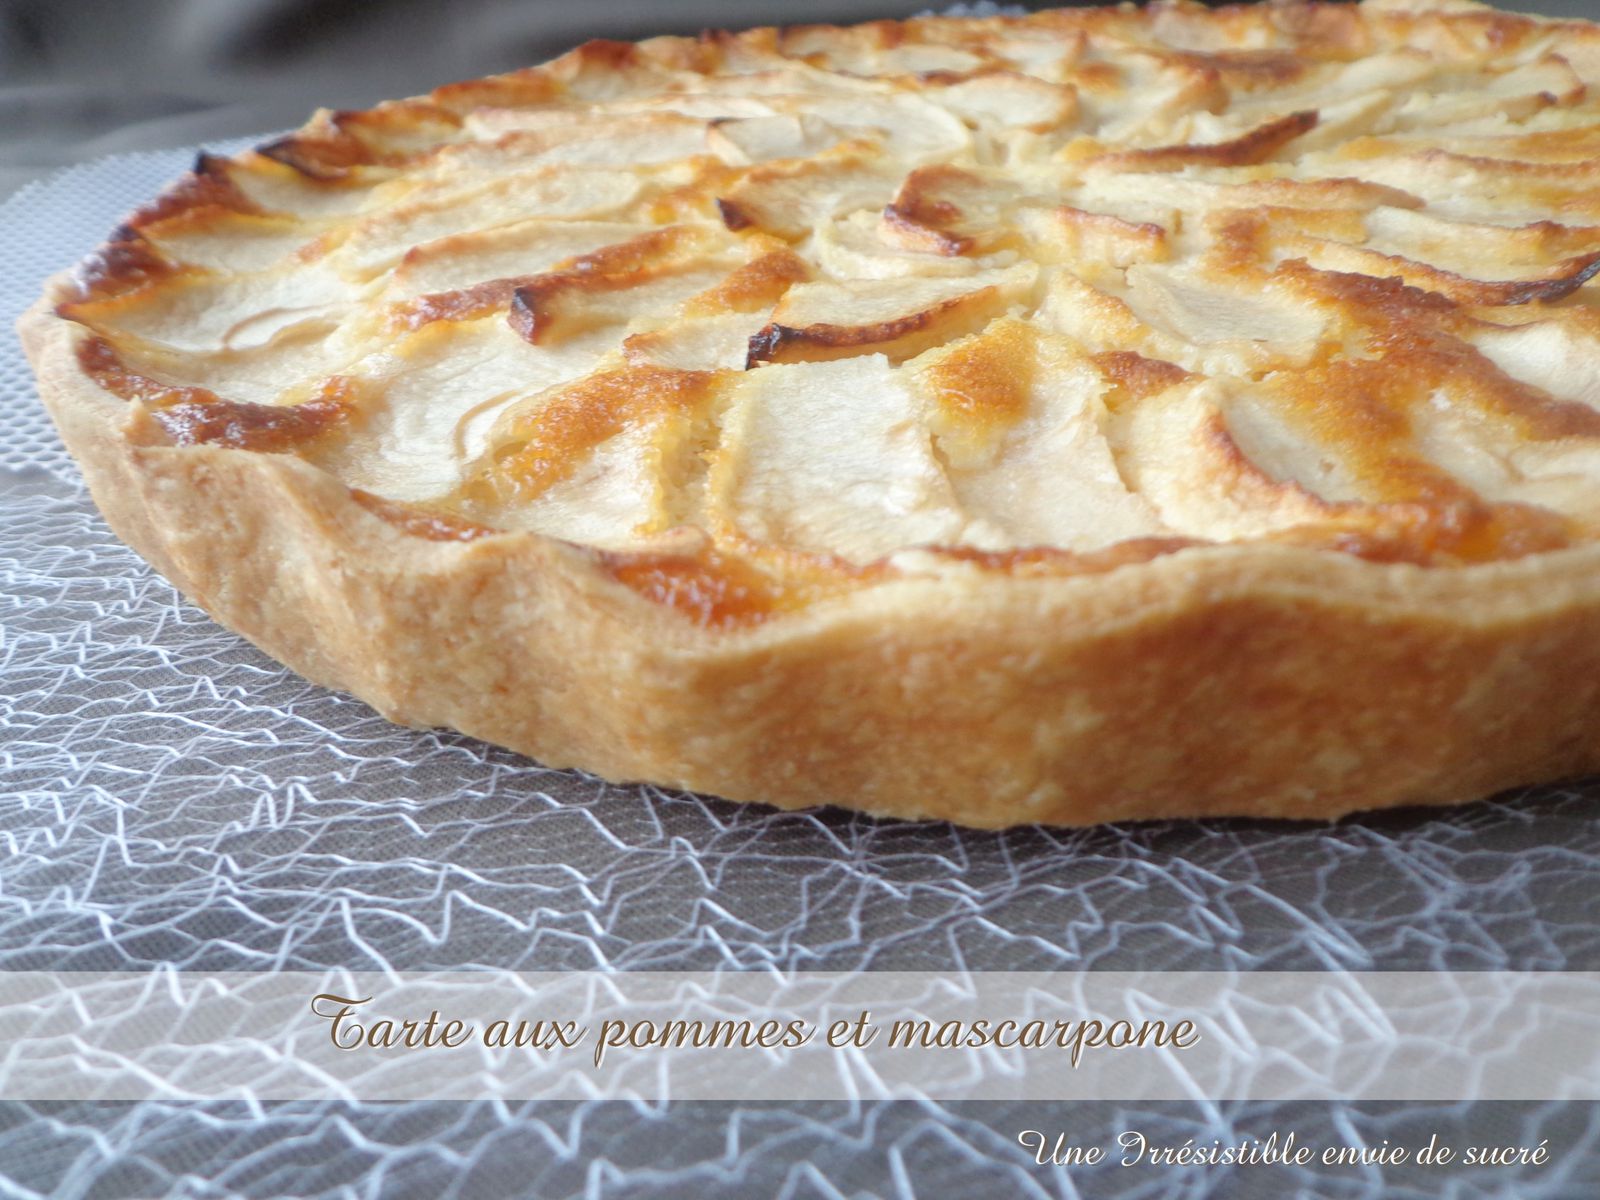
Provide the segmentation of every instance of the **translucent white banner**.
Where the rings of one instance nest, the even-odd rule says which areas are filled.
[[[254,1097],[262,1101],[336,1097],[372,1101],[436,1098],[720,1100],[866,1099],[923,1096],[945,1100],[1361,1099],[1365,1100],[1600,1099],[1600,973],[752,973],[329,973],[208,974],[177,972],[114,974],[0,973],[0,1100]]]

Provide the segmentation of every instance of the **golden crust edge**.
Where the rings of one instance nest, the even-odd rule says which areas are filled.
[[[355,503],[345,485],[300,459],[214,447],[135,446],[122,433],[124,404],[78,371],[75,346],[86,331],[51,311],[60,278],[17,326],[47,407],[112,529],[212,617],[315,682],[353,694],[403,724],[452,727],[556,766],[796,809],[829,802],[884,815],[943,818],[975,827],[1207,816],[1331,819],[1355,810],[1468,801],[1500,789],[1600,771],[1600,545],[1482,566],[1443,569],[1372,563],[1327,550],[1238,544],[1176,554],[1092,576],[1021,578],[980,571],[878,585],[747,630],[708,630],[615,584],[586,550],[530,533],[505,534],[458,544],[408,536]]]

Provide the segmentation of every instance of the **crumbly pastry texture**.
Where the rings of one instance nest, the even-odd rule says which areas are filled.
[[[1209,10],[1186,3],[590,43],[549,64],[355,112],[319,112],[301,131],[230,160],[208,156],[43,297],[21,325],[44,397],[113,528],[210,613],[312,679],[356,693],[398,721],[452,726],[562,766],[791,807],[823,802],[986,825],[1200,815],[1334,816],[1363,807],[1466,800],[1499,788],[1600,769],[1600,103],[1600,26],[1521,17],[1451,0],[1374,0],[1361,4],[1276,3]]]

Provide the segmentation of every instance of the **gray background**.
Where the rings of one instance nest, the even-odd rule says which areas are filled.
[[[358,703],[302,683],[190,607],[106,531],[45,423],[13,343],[0,353],[0,887],[0,969],[487,967],[985,969],[1600,969],[1594,880],[1600,867],[1600,786],[1545,788],[1444,812],[1396,812],[1323,827],[1237,822],[981,834],[824,811],[786,815],[556,773],[465,737],[393,728]],[[476,1195],[1361,1197],[1420,1196],[1592,1197],[1600,1193],[1600,1114],[1593,1105],[762,1105],[501,1105],[13,1105],[0,1108],[0,1193],[11,1195]],[[136,2],[11,4],[0,8],[0,189],[23,188],[1,208],[0,317],[8,321],[48,274],[89,249],[130,205],[182,168],[194,145],[297,123],[314,103],[350,106],[539,58],[590,34],[631,36],[762,19],[894,15],[921,5],[563,4],[493,2],[442,5]],[[1128,1125],[1205,1140],[1289,1128],[1321,1139],[1550,1141],[1557,1167],[1481,1174],[1100,1171],[1072,1176],[1032,1166],[1014,1140],[1019,1128],[1067,1129],[1104,1140]],[[53,165],[168,147],[83,168],[40,182]]]

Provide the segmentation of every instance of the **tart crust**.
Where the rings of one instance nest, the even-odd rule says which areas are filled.
[[[454,728],[559,767],[792,808],[831,803],[884,815],[942,818],[977,827],[1197,816],[1333,818],[1353,810],[1470,800],[1509,787],[1600,771],[1600,544],[1591,543],[1454,566],[1387,561],[1291,540],[1243,540],[1107,552],[1065,572],[999,569],[980,552],[815,595],[763,621],[700,620],[618,573],[640,559],[526,530],[497,531],[371,497],[293,453],[262,453],[214,440],[182,445],[147,435],[136,409],[83,369],[94,332],[57,312],[82,293],[82,276],[60,275],[18,326],[45,402],[113,530],[214,618],[313,681],[358,696],[398,723]]]
[[[829,802],[880,814],[942,818],[973,826],[1231,815],[1324,819],[1392,804],[1461,802],[1512,786],[1600,770],[1600,546],[1448,570],[1373,562],[1320,549],[1249,544],[1193,548],[1093,575],[1020,577],[984,572],[900,580],[818,602],[779,620],[731,630],[700,626],[620,585],[599,566],[599,553],[525,531],[460,542],[416,537],[373,513],[330,475],[295,458],[213,446],[135,446],[126,435],[126,407],[79,372],[74,344],[85,335],[41,302],[20,325],[46,403],[113,530],[212,616],[311,680],[361,697],[397,723],[455,728],[555,766],[793,808]]]

